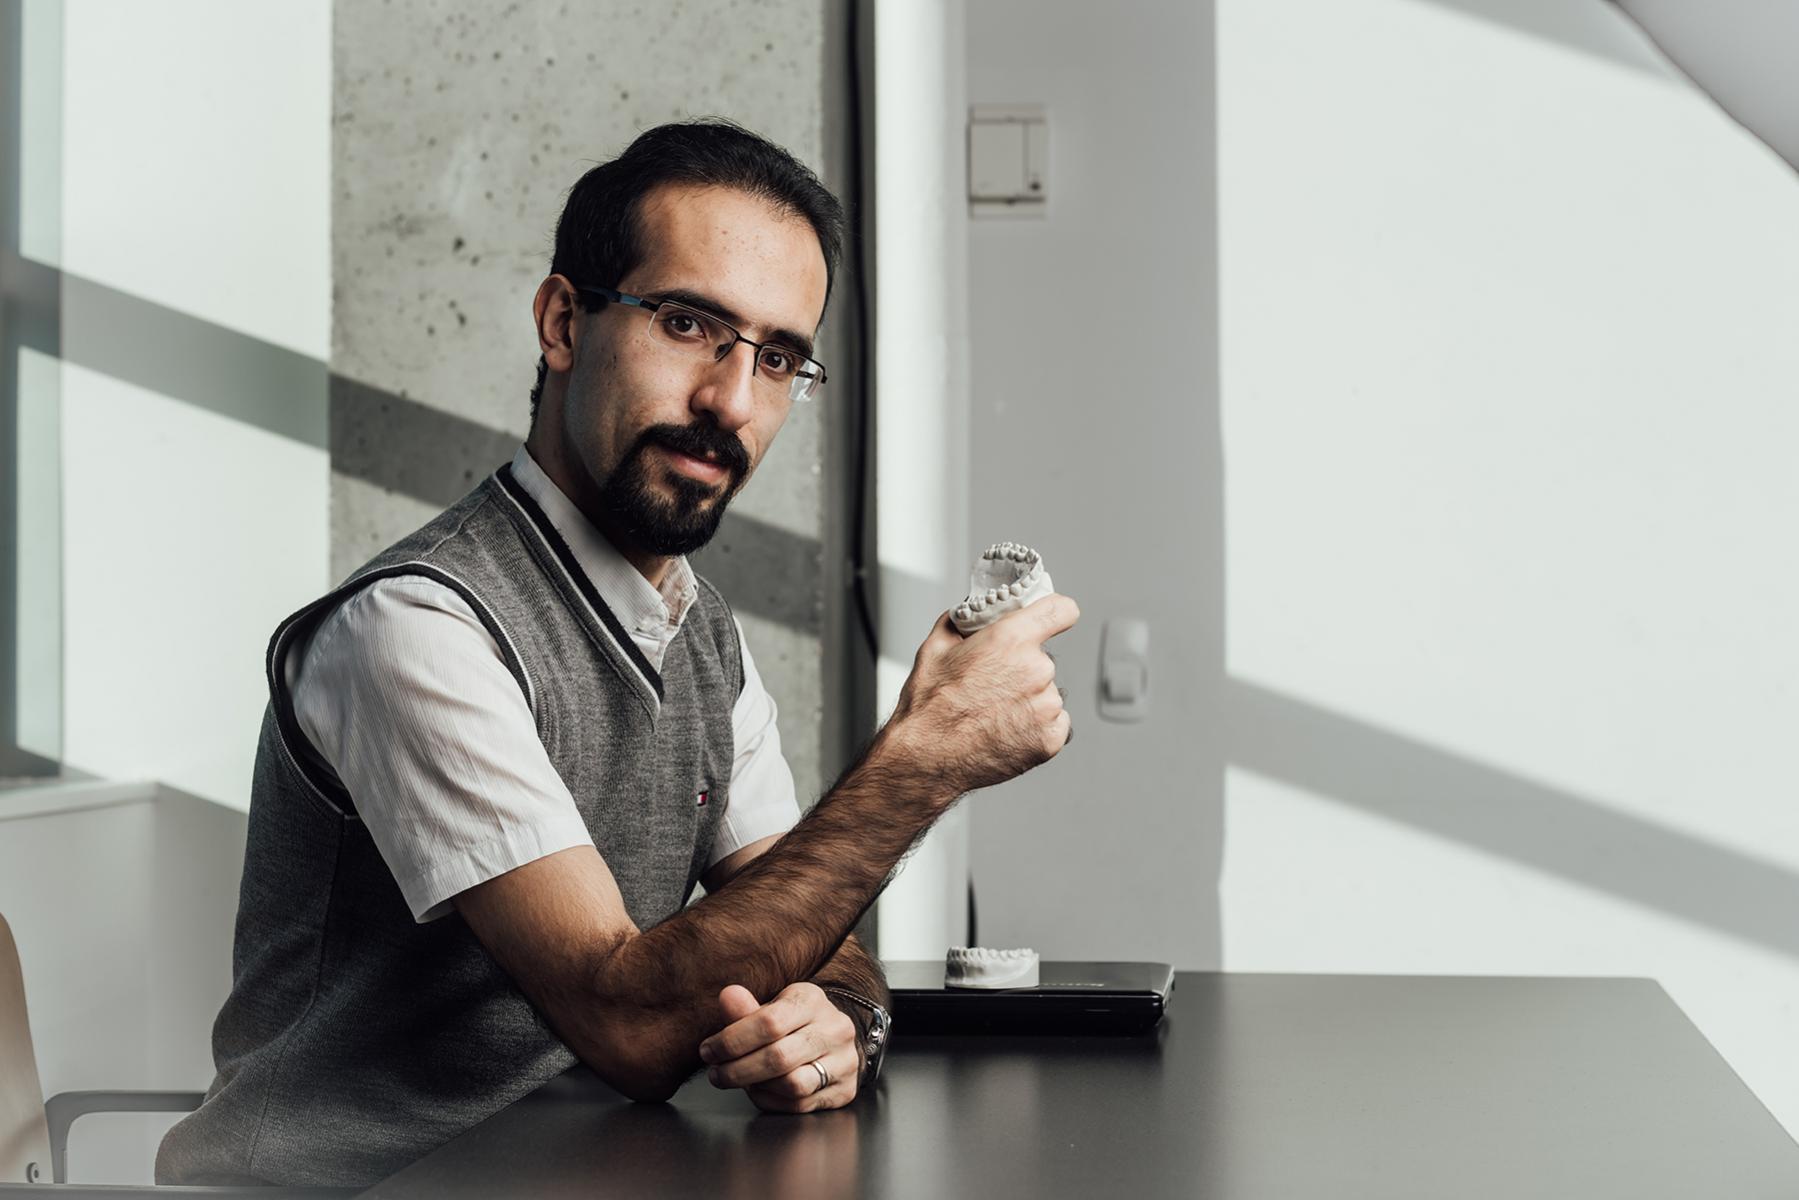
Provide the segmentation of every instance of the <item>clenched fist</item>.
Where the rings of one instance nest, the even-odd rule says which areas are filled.
[[[1052,594],[964,638],[944,612],[918,651],[888,727],[894,739],[959,793],[1004,782],[1050,759],[1067,743],[1071,724],[1055,681],[1055,666],[1043,643],[1073,626],[1079,618],[1079,606],[1068,595]]]

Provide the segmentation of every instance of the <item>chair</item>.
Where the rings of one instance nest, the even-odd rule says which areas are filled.
[[[75,1091],[43,1099],[26,1009],[21,965],[10,926],[0,915],[0,1200],[40,1197],[44,1200],[87,1200],[100,1197],[170,1197],[183,1196],[254,1197],[258,1200],[337,1200],[354,1194],[357,1189],[321,1188],[264,1188],[193,1186],[67,1185],[67,1142],[71,1125],[81,1116],[97,1112],[189,1112],[200,1106],[204,1093],[173,1091]]]

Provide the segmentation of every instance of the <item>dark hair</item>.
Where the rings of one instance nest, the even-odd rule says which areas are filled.
[[[646,194],[665,185],[724,186],[750,193],[807,220],[815,230],[827,269],[826,303],[842,251],[844,215],[840,202],[807,167],[784,148],[726,119],[708,118],[657,126],[639,135],[619,157],[588,170],[571,190],[557,224],[551,271],[587,285],[615,286],[646,257],[641,238],[641,205]],[[541,356],[531,397],[531,416],[534,423],[547,373],[547,363]],[[607,301],[584,293],[578,297],[584,309],[594,312]]]

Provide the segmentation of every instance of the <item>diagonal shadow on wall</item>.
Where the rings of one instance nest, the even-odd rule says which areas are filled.
[[[1467,845],[1799,958],[1799,875],[1774,864],[1448,752],[1244,680],[1229,679],[1226,686],[1232,764],[1393,821]]]
[[[454,502],[515,452],[521,438],[335,374],[318,359],[53,267],[19,258],[19,289],[50,293],[61,287],[62,342],[34,347],[73,364],[309,446],[330,450],[333,471],[442,507]],[[694,564],[743,611],[813,636],[822,628],[822,616],[812,598],[784,584],[817,574],[821,542],[740,513],[730,513],[712,545],[693,557]]]
[[[1799,876],[1769,864],[1240,680],[1227,682],[1232,763],[1318,794],[1799,957]],[[340,376],[328,376],[316,360],[86,280],[62,275],[77,304],[117,340],[110,346],[96,333],[65,349],[69,361],[304,443],[329,447],[334,470],[440,507],[451,503],[516,451],[519,437]],[[741,514],[733,514],[695,564],[742,610],[806,633],[818,631],[821,617],[810,598],[781,584],[814,572],[819,542]]]
[[[1657,51],[1649,45],[1632,20],[1609,4],[1595,4],[1587,0],[1571,3],[1567,0],[1418,0],[1586,53],[1663,78],[1669,74]]]
[[[518,434],[499,430],[333,373],[329,389],[329,447],[333,471],[441,508],[453,504],[498,466],[510,460],[522,439]]]
[[[326,445],[325,364],[312,357],[71,273],[62,272],[62,357],[71,363],[318,449]]]
[[[333,471],[443,508],[455,502],[514,454],[523,438],[336,374],[330,380],[330,448]],[[713,542],[690,557],[695,569],[716,585],[736,608],[800,632],[817,636],[823,622],[810,589],[791,586],[794,581],[818,577],[820,539],[803,536],[738,512],[728,512]]]
[[[1244,681],[1227,681],[1233,763],[1319,794],[1799,957],[1799,874],[1457,756]],[[61,348],[67,361],[331,453],[335,471],[436,505],[449,505],[516,450],[519,437],[343,377],[330,375],[322,362],[110,287],[17,259],[22,291],[62,289],[70,336]],[[696,563],[742,610],[809,634],[820,629],[821,617],[810,598],[782,585],[815,572],[819,541],[734,513]],[[1483,7],[1472,0],[1435,0],[1456,7]],[[892,586],[928,587],[925,582],[894,578]]]

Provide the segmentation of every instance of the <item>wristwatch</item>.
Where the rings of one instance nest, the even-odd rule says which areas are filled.
[[[886,1009],[873,1001],[847,989],[834,986],[826,986],[821,989],[829,995],[854,1005],[869,1015],[862,1046],[864,1065],[859,1087],[864,1088],[872,1086],[878,1079],[891,1029],[891,1019]]]

